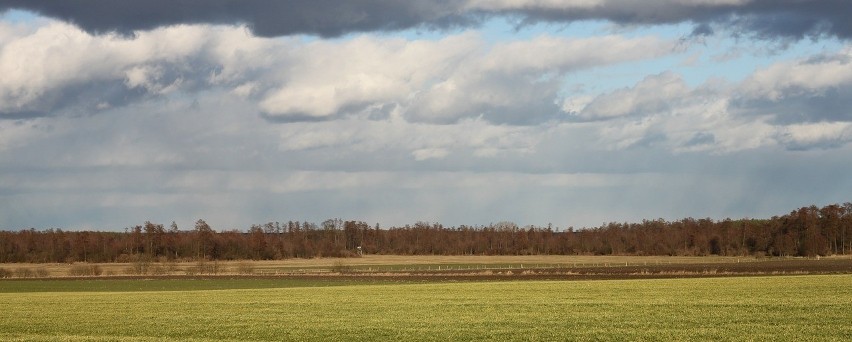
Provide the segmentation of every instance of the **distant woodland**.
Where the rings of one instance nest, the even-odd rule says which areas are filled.
[[[480,226],[447,227],[437,223],[418,223],[401,227],[384,228],[357,221],[327,220],[319,224],[304,222],[273,222],[252,226],[247,230],[215,230],[203,220],[198,220],[190,230],[183,230],[173,223],[167,227],[162,224],[148,222],[119,232],[44,230],[0,231],[0,263],[17,262],[128,262],[144,258],[148,260],[203,260],[274,259],[326,257],[354,257],[360,254],[437,255],[669,255],[692,256],[712,255],[735,256],[810,256],[852,253],[852,203],[830,205],[820,208],[813,206],[800,208],[785,215],[764,219],[715,220],[686,218],[677,221],[647,220],[636,223],[610,223],[598,227],[583,229],[526,226],[521,227],[509,222]]]

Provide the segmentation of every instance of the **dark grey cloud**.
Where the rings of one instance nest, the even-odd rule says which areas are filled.
[[[701,24],[695,26],[693,30],[691,35],[694,37],[709,36],[715,33],[715,31],[709,24],[705,23],[701,23]]]
[[[94,114],[110,108],[123,107],[140,101],[160,98],[164,96],[142,86],[132,87],[128,86],[125,79],[116,79],[86,80],[64,86],[45,89],[37,101],[33,101],[20,108],[0,110],[0,119],[21,119],[63,115],[77,116]],[[163,71],[156,81],[162,82],[156,86],[163,87],[179,83],[181,91],[192,93],[205,89],[199,82],[194,81],[209,73],[210,68],[197,68],[197,70],[178,70],[172,65],[163,63],[157,66]]]
[[[786,94],[777,99],[768,99],[764,98],[752,99],[735,98],[732,102],[732,110],[741,115],[764,115],[770,112],[773,116],[773,123],[783,125],[799,123],[808,123],[828,121],[833,122],[852,122],[852,86],[846,85],[838,87],[823,89],[818,92],[788,89]]]
[[[21,110],[12,110],[0,111],[0,119],[16,120],[47,116],[47,112],[39,110],[27,109],[23,109]]]
[[[508,4],[446,0],[426,1],[352,0],[345,1],[321,0],[268,1],[262,0],[216,0],[200,1],[190,0],[110,1],[54,1],[2,0],[0,9],[23,9],[75,23],[87,31],[95,33],[112,32],[131,34],[136,30],[146,30],[161,26],[185,23],[246,24],[259,36],[278,36],[304,33],[325,36],[337,36],[352,32],[383,31],[419,28],[433,29],[474,26],[491,17],[508,17],[516,19],[520,25],[541,22],[566,23],[583,20],[604,20],[627,25],[663,24],[687,22],[696,24],[696,34],[706,34],[722,29],[737,35],[755,36],[761,38],[799,38],[828,35],[846,39],[852,37],[852,22],[848,20],[848,13],[852,13],[852,2],[845,0],[752,0],[742,4],[702,2],[691,3],[667,0],[631,2],[606,0],[592,6],[526,3]]]
[[[705,132],[698,132],[689,140],[684,144],[688,147],[706,145],[711,145],[716,142],[715,135],[711,133]]]
[[[112,1],[85,0],[81,1],[49,1],[8,0],[0,2],[0,11],[7,9],[23,9],[71,22],[91,33],[116,32],[129,35],[138,30],[146,30],[168,25],[201,23],[224,24],[246,24],[258,36],[277,36],[303,33],[325,36],[336,36],[355,31],[399,30],[416,26],[441,27],[470,24],[473,19],[468,15],[456,15],[460,1],[442,1],[312,0],[276,1],[256,0],[210,0],[206,1],[188,0]]]
[[[790,137],[783,134],[780,138],[784,146],[787,150],[794,151],[826,150],[840,148],[849,142],[839,137],[835,137],[813,141],[803,142],[797,141]]]
[[[848,19],[848,13],[852,12],[852,2],[843,0],[754,0],[739,4],[735,4],[669,1],[644,1],[630,2],[610,0],[602,0],[599,5],[580,8],[530,5],[504,11],[515,15],[520,18],[522,23],[547,22],[569,22],[581,20],[606,20],[621,24],[636,25],[669,24],[687,22],[696,24],[694,34],[707,35],[719,29],[738,35],[753,36],[766,39],[779,38],[791,38],[798,39],[823,35],[835,36],[844,39],[852,37],[852,23]]]
[[[848,19],[848,14],[852,12],[852,2],[843,0],[806,1],[796,0],[760,0],[746,5],[743,11],[732,13],[726,20],[722,20],[721,24],[730,24],[745,31],[753,33],[760,37],[779,37],[804,38],[808,36],[831,35],[846,39],[852,37],[852,23]]]
[[[60,88],[50,92],[35,105],[45,107],[44,113],[55,113],[60,110],[71,110],[73,114],[84,114],[96,112],[106,108],[104,106],[112,107],[123,106],[150,96],[147,92],[142,89],[127,89],[121,80],[104,81],[78,84],[74,86]]]
[[[137,89],[127,89],[121,81],[112,80],[88,83],[46,91],[37,102],[27,104],[23,108],[9,109],[0,112],[0,119],[21,119],[42,117],[54,115],[60,110],[69,115],[78,115],[97,112],[108,107],[123,106],[147,96],[144,91]]]

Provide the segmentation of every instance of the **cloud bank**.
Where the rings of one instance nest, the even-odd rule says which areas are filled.
[[[213,89],[226,89],[236,96],[257,101],[258,111],[268,119],[282,122],[326,120],[351,115],[381,118],[396,113],[411,121],[450,123],[466,118],[482,117],[491,122],[518,124],[549,120],[561,114],[558,106],[559,76],[584,69],[661,56],[672,52],[674,44],[651,37],[630,39],[617,36],[571,39],[543,36],[533,40],[501,43],[489,47],[476,33],[464,33],[433,41],[409,41],[393,38],[358,37],[353,40],[305,42],[299,39],[271,39],[254,37],[241,27],[221,26],[175,26],[142,32],[132,37],[113,35],[92,35],[67,24],[55,22],[32,30],[17,30],[10,26],[0,26],[7,33],[0,48],[0,72],[6,76],[0,81],[0,117],[15,118],[78,113],[94,113],[133,102],[162,97],[174,92],[192,93]]]
[[[323,2],[224,2],[210,1],[201,9],[195,2],[171,1],[165,10],[158,2],[89,2],[72,6],[63,2],[0,1],[0,8],[33,10],[38,16],[16,20],[6,13],[0,31],[0,228],[50,227],[116,229],[150,220],[188,226],[203,217],[218,229],[239,228],[267,220],[322,220],[334,216],[395,225],[422,220],[467,225],[509,220],[521,223],[585,226],[613,220],[693,216],[733,217],[774,215],[804,205],[847,201],[852,185],[846,171],[852,160],[852,62],[845,1],[704,1],[569,1]],[[507,31],[492,32],[494,21],[510,21]],[[429,33],[396,32],[412,28]]]
[[[490,18],[505,17],[522,24],[540,22],[565,23],[587,20],[606,20],[622,25],[653,25],[685,22],[695,24],[695,34],[706,34],[718,28],[735,34],[753,35],[766,38],[801,38],[810,36],[829,35],[845,39],[852,37],[852,25],[845,15],[852,10],[852,4],[844,0],[655,0],[647,1],[587,0],[551,1],[544,0],[468,1],[457,0],[413,1],[364,0],[339,1],[327,0],[283,1],[245,0],[212,0],[201,3],[190,0],[149,1],[137,2],[97,1],[86,2],[6,0],[0,2],[0,9],[24,9],[73,23],[91,33],[117,32],[125,34],[178,24],[214,24],[247,25],[256,35],[265,37],[299,34],[312,34],[329,37],[356,32],[388,31],[414,28],[439,29],[474,27]]]

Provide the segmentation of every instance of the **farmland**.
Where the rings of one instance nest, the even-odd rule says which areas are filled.
[[[0,264],[0,278],[129,278],[165,278],[228,277],[232,276],[251,277],[280,277],[353,275],[393,277],[416,276],[459,276],[498,277],[509,276],[532,278],[603,278],[734,275],[825,274],[852,273],[852,258],[845,256],[821,258],[693,257],[645,256],[413,256],[367,255],[359,258],[322,258],[255,261],[175,261],[132,263],[60,263],[38,264],[16,263]]]
[[[558,340],[661,340],[851,340],[852,275],[803,276],[741,277],[727,278],[564,281],[415,282],[350,282],[303,280],[240,279],[214,290],[210,287],[224,280],[90,280],[102,284],[94,291],[82,291],[96,284],[66,280],[0,281],[0,339],[5,340],[331,340]],[[176,282],[162,291],[137,291],[132,284],[153,281]],[[16,282],[40,282],[65,284],[59,288],[30,292]]]

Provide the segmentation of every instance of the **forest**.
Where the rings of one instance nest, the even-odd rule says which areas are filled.
[[[39,263],[78,262],[127,262],[145,258],[149,260],[255,260],[326,257],[356,257],[361,254],[433,255],[652,255],[702,256],[707,255],[734,256],[814,256],[852,253],[852,203],[826,205],[821,208],[815,206],[803,207],[788,214],[767,219],[730,219],[720,220],[687,218],[675,221],[649,220],[633,223],[610,223],[583,229],[528,226],[520,227],[512,222],[502,222],[485,226],[467,226],[447,227],[437,223],[420,222],[400,227],[383,228],[363,222],[330,219],[318,224],[307,222],[272,222],[252,226],[246,230],[237,229],[216,231],[200,218],[191,230],[182,230],[173,222],[170,226],[149,222],[128,228],[124,232],[43,230],[0,231],[0,263],[21,262]]]

